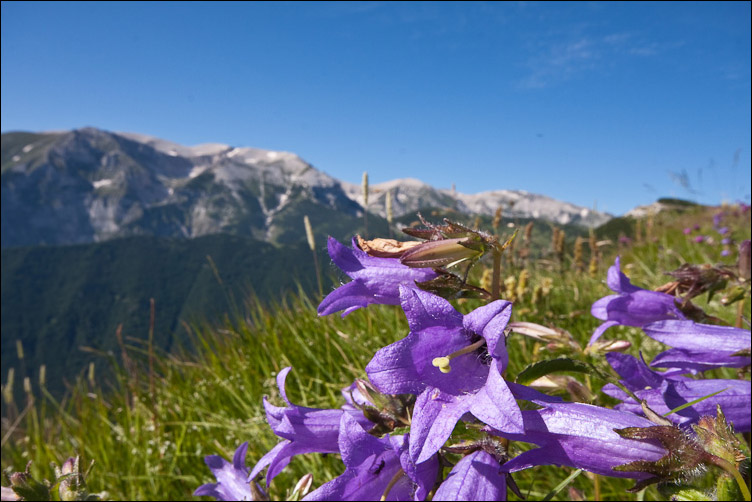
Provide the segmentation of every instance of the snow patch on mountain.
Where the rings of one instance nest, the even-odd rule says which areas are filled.
[[[559,224],[575,223],[590,227],[599,225],[611,219],[610,215],[522,190],[500,190],[488,191],[475,194],[464,194],[455,190],[437,189],[426,183],[414,178],[403,178],[369,186],[369,195],[368,210],[386,218],[386,193],[391,191],[393,215],[397,217],[426,208],[439,208],[452,209],[465,214],[477,214],[493,216],[500,207],[504,216],[509,217],[544,219]],[[342,183],[347,195],[360,204],[365,204],[361,186],[349,183]]]

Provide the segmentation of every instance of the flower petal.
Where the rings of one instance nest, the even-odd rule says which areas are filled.
[[[707,351],[710,347],[714,351],[735,352],[750,348],[752,341],[749,330],[733,327],[701,324],[690,321],[676,320],[664,320],[651,323],[643,327],[646,334],[652,338],[672,347],[698,351]]]
[[[484,337],[485,338],[489,353],[501,362],[502,371],[506,367],[507,361],[507,355],[504,337],[504,331],[509,321],[512,311],[512,303],[504,300],[497,300],[489,304],[478,308],[464,316],[463,323],[466,329]]]
[[[654,442],[625,439],[613,430],[628,427],[650,427],[656,424],[632,413],[604,408],[581,403],[553,403],[543,409],[523,411],[525,434],[498,434],[513,440],[537,444],[542,447],[527,451],[504,464],[501,468],[509,473],[537,465],[561,465],[579,468],[595,473],[615,477],[644,478],[650,475],[643,473],[613,471],[612,467],[639,460],[651,461],[660,459],[667,451]]]
[[[463,323],[463,315],[455,310],[447,300],[427,292],[410,288],[400,285],[400,302],[407,318],[411,333],[437,327],[448,329],[462,328]]]
[[[432,501],[452,501],[456,500],[477,501],[495,500],[500,501],[506,500],[506,475],[501,471],[499,462],[491,455],[482,450],[479,450],[462,458],[453,468],[436,492]]]
[[[486,424],[498,430],[512,433],[523,432],[523,419],[519,406],[506,383],[502,377],[496,362],[494,361],[491,366],[486,384],[470,400],[470,412],[477,418]]]
[[[450,436],[457,422],[471,408],[468,398],[457,397],[441,393],[438,389],[428,388],[418,396],[413,413],[410,438],[410,455],[418,465],[432,457],[445,443]]]
[[[609,288],[618,293],[625,294],[629,294],[640,290],[641,288],[634,286],[624,273],[622,273],[620,269],[620,258],[618,255],[615,260],[615,264],[609,268],[607,275],[607,284]]]
[[[705,371],[722,367],[730,367],[739,368],[751,365],[750,356],[733,356],[734,352],[712,351],[696,351],[677,348],[673,348],[659,354],[651,361],[650,365],[654,367],[680,368],[690,371]]]
[[[609,328],[613,326],[619,325],[619,323],[615,321],[607,321],[603,323],[595,330],[588,343],[589,346],[596,342],[604,332]]]

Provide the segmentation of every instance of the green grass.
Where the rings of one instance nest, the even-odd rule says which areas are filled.
[[[32,474],[40,478],[52,478],[51,462],[61,463],[66,457],[80,453],[83,463],[95,462],[88,481],[91,491],[106,491],[111,499],[191,500],[194,488],[213,479],[202,458],[208,454],[219,454],[229,459],[240,442],[249,441],[248,463],[252,465],[278,441],[265,422],[261,397],[267,394],[274,404],[281,404],[274,377],[284,367],[293,365],[287,388],[291,401],[300,405],[325,408],[342,406],[340,390],[364,374],[364,367],[378,349],[405,336],[409,328],[399,307],[372,306],[340,319],[339,314],[321,318],[316,315],[316,301],[301,290],[275,300],[248,299],[248,316],[218,325],[198,324],[187,327],[196,348],[192,353],[168,354],[149,347],[147,333],[112,352],[102,354],[96,368],[109,367],[115,379],[103,383],[87,374],[67,376],[74,384],[63,400],[56,400],[35,380],[24,397],[2,404],[2,467],[21,471],[30,460]],[[545,249],[535,250],[540,259],[525,264],[530,274],[527,289],[515,303],[512,320],[537,322],[567,330],[584,346],[599,321],[590,315],[590,304],[610,292],[605,285],[606,270],[617,253],[622,256],[622,267],[636,285],[652,289],[670,280],[664,273],[684,263],[735,263],[735,254],[723,259],[720,244],[696,243],[681,230],[698,222],[707,236],[712,233],[712,211],[698,206],[679,213],[661,214],[644,222],[631,247],[621,247],[614,241],[601,247],[603,256],[595,275],[573,271],[570,248],[562,264]],[[272,496],[281,497],[304,473],[313,472],[315,487],[341,473],[343,468],[336,455],[298,455],[272,485]],[[631,481],[581,474],[553,499],[569,500],[569,488],[580,491],[587,499],[594,499],[597,487],[603,500],[664,499],[654,486],[641,494],[627,494]],[[527,498],[539,501],[574,470],[544,466],[514,474],[518,485]],[[508,376],[513,377],[529,363],[554,356],[528,338],[513,335],[509,340],[510,362]],[[662,349],[634,328],[614,327],[604,337],[632,341],[632,355],[641,349],[648,360]],[[694,302],[711,314],[734,324],[738,309],[721,305],[717,294],[709,303],[705,294]],[[750,238],[749,212],[744,216],[726,218],[737,241]],[[580,381],[596,393],[596,404],[612,403],[598,391],[604,383],[592,375],[579,376]],[[553,284],[549,294],[533,305],[530,291],[548,280]],[[506,262],[502,277],[519,276],[524,261],[518,259],[515,265]],[[458,301],[457,308],[466,313],[479,305],[479,301]],[[735,377],[735,370],[715,370],[712,377]],[[745,300],[743,315],[750,318],[750,299]],[[605,369],[602,360],[591,360]],[[150,352],[156,352],[150,365]]]

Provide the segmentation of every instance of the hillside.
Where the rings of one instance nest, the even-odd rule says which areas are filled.
[[[64,388],[64,382],[73,380],[96,355],[80,350],[86,345],[100,351],[116,351],[118,346],[115,335],[118,325],[123,324],[123,336],[148,339],[151,297],[155,300],[154,340],[156,347],[167,352],[187,343],[185,323],[217,323],[227,316],[234,318],[247,310],[246,304],[256,293],[259,302],[268,303],[269,298],[280,299],[300,285],[307,292],[315,289],[315,273],[310,248],[300,245],[279,248],[250,238],[219,234],[190,240],[147,237],[131,237],[98,244],[2,249],[2,365],[4,373],[12,366],[21,377],[35,373],[40,364],[46,364],[50,390],[58,395]],[[22,341],[25,358],[22,362],[17,359],[16,340]],[[319,263],[329,263],[322,250]]]

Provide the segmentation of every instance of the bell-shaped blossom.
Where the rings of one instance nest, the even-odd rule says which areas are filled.
[[[643,327],[644,332],[649,336],[674,348],[661,353],[652,360],[651,366],[659,367],[680,368],[697,371],[704,371],[720,367],[742,367],[750,365],[750,350],[752,346],[752,338],[749,330],[733,327],[701,324],[690,321],[668,320],[651,323]]]
[[[360,308],[373,304],[399,305],[399,285],[415,287],[415,281],[422,282],[434,279],[439,276],[432,268],[412,268],[400,263],[399,258],[386,258],[370,256],[358,247],[357,240],[353,238],[352,249],[346,247],[330,236],[327,245],[329,254],[334,263],[353,280],[341,286],[325,297],[318,308],[318,314],[322,316],[344,310],[342,317]]]
[[[511,302],[498,300],[481,307],[466,315],[457,312],[448,301],[424,291],[401,287],[401,303],[411,330],[407,337],[379,350],[366,368],[370,380],[379,391],[388,394],[417,394],[411,425],[410,454],[417,464],[427,460],[443,446],[460,418],[468,412],[481,421],[498,429],[513,432],[522,432],[522,416],[514,397],[501,373],[509,362],[505,346],[504,331],[511,314]],[[451,363],[440,368],[437,364],[438,358]]]
[[[245,459],[249,443],[245,442],[237,448],[231,463],[218,455],[209,455],[205,457],[205,462],[216,478],[217,482],[202,485],[194,491],[194,496],[210,496],[222,501],[247,501],[256,500],[251,490],[251,486],[248,480],[249,469],[245,464]],[[258,492],[262,494],[260,487],[256,486]]]
[[[607,276],[607,286],[618,294],[607,296],[596,301],[591,308],[591,312],[594,317],[606,321],[596,329],[588,344],[593,344],[608,328],[617,325],[623,325],[641,327],[651,322],[672,319],[687,319],[676,305],[674,297],[664,293],[645,290],[631,284],[628,278],[620,271],[620,258],[617,257],[614,265],[609,268]]]
[[[725,379],[690,380],[677,381],[667,379],[657,388],[634,391],[638,399],[646,401],[647,405],[658,414],[664,415],[681,406],[696,400],[702,399],[701,401],[667,416],[667,418],[677,425],[684,426],[697,423],[701,417],[714,414],[719,404],[729,422],[733,423],[736,432],[750,432],[751,385],[749,381]],[[641,406],[625,393],[612,384],[608,384],[602,389],[605,394],[624,401],[613,408],[641,414]]]
[[[627,354],[619,353],[607,353],[606,358],[609,363],[616,372],[621,377],[620,382],[631,391],[637,391],[646,389],[657,388],[667,379],[676,380],[689,380],[689,378],[682,376],[683,371],[677,370],[671,370],[663,373],[650,369],[647,364],[643,360]]]
[[[407,447],[409,436],[387,436],[380,438],[368,434],[359,423],[348,414],[344,414],[341,419],[338,446],[346,470],[342,475],[326,483],[306,496],[303,500],[398,500],[403,501],[424,500],[435,481],[438,473],[438,460],[435,456],[427,462],[418,466],[410,462]]]
[[[666,455],[666,450],[656,442],[625,439],[613,430],[629,427],[650,427],[656,425],[648,420],[632,413],[580,403],[553,403],[540,410],[523,410],[524,434],[512,434],[495,431],[490,432],[513,440],[532,443],[541,447],[527,451],[503,464],[502,469],[506,472],[514,472],[539,465],[555,465],[572,467],[607,476],[641,479],[651,476],[647,473],[614,471],[613,468],[634,461],[655,461]]]
[[[499,462],[490,454],[481,449],[464,457],[456,464],[437,490],[432,501],[454,501],[458,500],[473,501],[506,501],[506,473],[502,471]]]
[[[749,381],[718,379],[695,380],[667,372],[662,374],[651,370],[640,360],[621,354],[608,354],[607,359],[622,378],[621,382],[641,400],[645,401],[650,408],[658,414],[663,415],[677,425],[684,426],[697,423],[702,416],[715,415],[717,406],[721,406],[722,411],[738,432],[750,432],[750,411],[752,389]],[[607,384],[602,389],[604,393],[622,401],[615,409],[641,414],[642,410],[641,405],[614,384]],[[701,398],[706,398],[690,406],[669,415],[670,411]]]
[[[360,411],[351,407],[347,409],[317,409],[298,406],[291,403],[285,391],[285,380],[292,368],[287,366],[277,376],[277,382],[281,396],[288,406],[278,407],[271,404],[265,396],[264,403],[267,420],[274,433],[284,440],[262,457],[250,473],[249,479],[253,479],[268,465],[266,480],[267,485],[287,466],[293,456],[308,453],[338,453],[337,441],[339,434],[341,417],[345,414],[352,416],[354,420],[369,428],[373,425]]]

